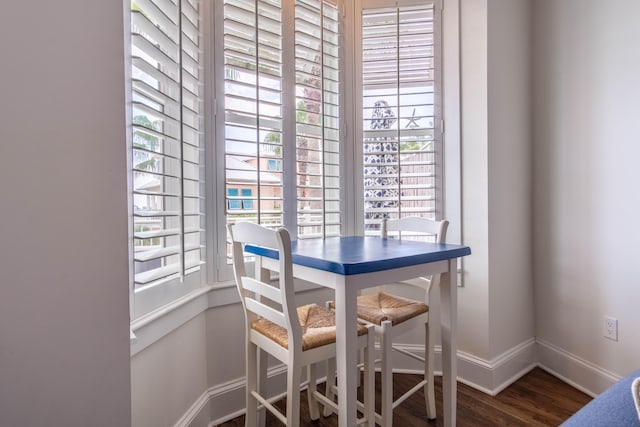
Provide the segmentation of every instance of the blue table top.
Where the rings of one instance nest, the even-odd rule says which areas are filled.
[[[323,239],[307,239],[292,241],[292,259],[294,264],[305,266],[344,275],[367,273],[408,266],[451,259],[471,255],[470,247],[460,245],[428,243],[408,240],[384,239],[377,237],[350,236],[348,237],[334,237]],[[278,255],[277,251],[269,248],[247,245],[244,251],[257,255],[277,259]]]

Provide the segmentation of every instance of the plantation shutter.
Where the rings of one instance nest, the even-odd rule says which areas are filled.
[[[204,233],[202,228],[204,207],[203,198],[203,148],[201,144],[201,66],[199,8],[197,0],[136,0],[131,3],[131,35],[133,151],[133,225],[135,282],[136,286],[150,285],[176,278],[182,278],[200,270],[204,253],[203,247]]]
[[[249,221],[273,227],[283,226],[296,230],[297,238],[340,235],[340,202],[339,65],[339,16],[336,1],[306,0],[294,1],[294,14],[283,14],[281,0],[224,0],[225,151],[225,196],[226,222]],[[288,204],[298,214],[285,217],[284,187],[294,187],[296,191],[287,193],[296,196],[296,202]],[[285,75],[295,78],[295,92],[284,98],[283,79]],[[295,154],[295,170],[284,170],[284,151]],[[285,140],[283,132],[287,122],[295,126],[295,139]],[[287,37],[293,41],[294,52],[284,52],[283,41]],[[283,64],[283,52],[294,59],[293,63]],[[283,16],[291,16],[291,22],[283,22]],[[294,32],[283,34],[285,28]]]
[[[339,14],[336,1],[298,0],[295,7],[295,27],[296,125],[296,146],[297,221],[299,238],[335,236],[340,234],[341,213],[340,202],[340,98]]]
[[[439,120],[436,87],[436,69],[434,20],[435,10],[433,3],[427,2],[422,6],[363,9],[362,14],[362,68],[364,197],[365,207],[365,233],[378,234],[381,219],[409,216],[436,217],[438,167],[438,141],[435,129]]]
[[[249,221],[275,227],[283,225],[282,189],[283,183],[282,152],[282,133],[283,129],[282,110],[282,30],[280,2],[267,0],[224,0],[225,146],[226,222]]]

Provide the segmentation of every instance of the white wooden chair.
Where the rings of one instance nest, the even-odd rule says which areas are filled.
[[[393,420],[393,409],[417,391],[424,387],[425,401],[428,419],[436,418],[433,371],[434,347],[432,341],[434,324],[429,322],[429,292],[439,285],[440,274],[429,277],[422,277],[399,283],[404,286],[409,285],[424,291],[424,297],[418,301],[388,293],[385,289],[387,285],[379,287],[373,292],[358,296],[358,319],[375,326],[375,332],[380,344],[381,356],[375,363],[381,363],[381,412],[376,414],[376,422],[385,427],[391,427]],[[435,235],[435,243],[445,243],[448,221],[435,221],[420,217],[407,217],[396,220],[382,220],[381,238],[387,239],[391,233],[401,240],[403,233],[408,234]],[[424,378],[418,384],[394,401],[393,396],[392,350],[396,351],[424,363]],[[425,358],[393,345],[393,337],[424,324],[425,336]],[[327,397],[332,398],[331,389]]]
[[[257,426],[259,418],[258,409],[265,407],[287,426],[300,426],[300,395],[302,368],[307,366],[307,382],[310,417],[314,420],[319,419],[318,401],[331,408],[337,412],[337,404],[318,392],[316,386],[317,380],[315,364],[335,357],[336,351],[335,317],[333,312],[315,304],[296,307],[292,268],[290,235],[286,229],[271,230],[256,224],[242,222],[227,226],[232,242],[234,274],[245,315],[246,373],[247,377],[246,400],[246,426]],[[374,427],[374,327],[359,325],[358,331],[360,348],[364,349],[365,356],[364,381],[364,415],[358,422]],[[266,359],[262,351],[269,353],[287,366],[286,414],[282,414],[270,401],[261,394],[260,384],[266,376]],[[266,268],[260,257],[256,257],[255,278],[246,274],[243,246],[248,244],[278,250],[278,258],[271,270]],[[280,277],[277,284],[270,284],[270,271],[277,271]]]

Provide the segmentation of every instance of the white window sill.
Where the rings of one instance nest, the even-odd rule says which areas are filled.
[[[130,323],[130,353],[132,357],[187,322],[208,309],[226,305],[240,303],[237,288],[233,282],[226,282],[202,287],[168,304],[138,318]],[[302,292],[318,288],[318,285],[296,282],[296,292]]]
[[[200,288],[171,303],[138,318],[131,322],[131,356],[133,356],[190,320],[210,308],[239,302],[239,297],[234,283],[223,283],[221,284],[211,285]]]

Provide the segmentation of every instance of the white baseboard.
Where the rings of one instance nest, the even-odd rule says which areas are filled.
[[[538,363],[540,367],[567,383],[589,395],[594,397],[621,379],[621,377],[567,351],[551,343],[537,338],[538,356]]]
[[[201,395],[174,425],[174,427],[208,427],[210,417],[209,414],[208,407],[210,400],[209,389]]]
[[[535,339],[532,338],[512,348],[490,361],[485,360],[461,351],[457,352],[458,381],[470,386],[489,395],[495,395],[537,366]],[[394,368],[395,372],[420,374],[422,369],[420,363],[409,358],[395,355],[394,366],[400,368]],[[442,375],[442,352],[440,347],[436,346],[435,351],[434,370],[436,375]],[[404,345],[400,348],[423,356],[424,348],[418,345]]]
[[[535,339],[532,338],[508,350],[489,361],[485,360],[464,352],[458,352],[458,380],[463,383],[492,396],[496,395],[510,385],[537,366]]]
[[[245,377],[217,385],[206,390],[174,425],[174,427],[212,427],[230,420],[244,414],[245,412],[245,388],[246,382]],[[286,365],[280,365],[275,367],[268,369],[267,378],[267,390],[282,390],[286,385]]]

